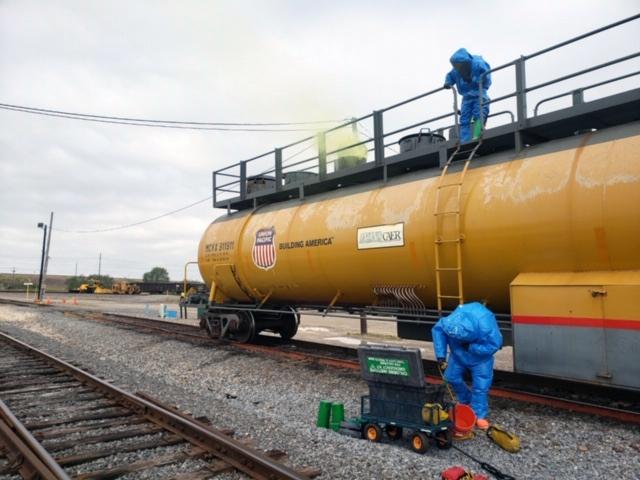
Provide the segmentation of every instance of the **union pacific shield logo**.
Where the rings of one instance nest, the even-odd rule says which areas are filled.
[[[275,227],[265,228],[257,230],[254,245],[252,251],[252,258],[255,265],[259,268],[267,270],[273,267],[276,261],[275,236]]]

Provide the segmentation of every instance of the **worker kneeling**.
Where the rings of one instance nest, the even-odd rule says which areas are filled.
[[[477,423],[478,428],[486,429],[490,426],[487,420],[488,412],[488,392],[492,383],[493,373],[494,355],[502,346],[503,340],[494,314],[480,303],[474,302],[458,306],[450,315],[441,318],[432,329],[432,335],[435,355],[440,367],[444,372],[444,379],[453,387],[459,402],[470,405],[478,418]],[[466,370],[470,371],[472,378],[472,386],[471,391],[463,380],[463,375]],[[447,345],[450,349],[451,354],[447,365]]]

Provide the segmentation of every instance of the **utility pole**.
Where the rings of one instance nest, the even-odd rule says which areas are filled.
[[[77,277],[78,271],[78,263],[76,260],[75,265],[75,272],[76,273],[73,275]]]
[[[13,267],[12,270],[12,276],[11,283],[13,284],[15,280],[15,267]]]
[[[101,276],[101,261],[102,255],[100,251],[99,256],[99,261],[98,272],[98,276]]]
[[[47,235],[47,225],[43,222],[38,223],[38,228],[43,228],[43,233],[42,252],[40,270],[38,284],[37,292],[37,296],[38,302],[41,298],[42,289],[41,291],[42,284],[44,265],[45,252]]]
[[[41,295],[44,297],[46,289],[46,279],[49,260],[49,255],[51,238],[53,229],[53,222],[54,212],[51,212],[50,217],[50,221],[48,230],[49,230],[46,247],[45,257],[44,262],[44,267],[42,279],[42,285],[41,287],[42,291]]]

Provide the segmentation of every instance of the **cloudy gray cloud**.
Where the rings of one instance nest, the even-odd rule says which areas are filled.
[[[0,102],[89,113],[149,118],[244,122],[297,121],[340,118],[362,114],[441,85],[451,52],[462,45],[482,55],[495,65],[637,12],[637,1],[589,2],[414,2],[352,1],[305,2],[263,1],[112,2],[3,0],[0,7]],[[89,123],[0,110],[0,272],[38,270],[41,235],[35,224],[48,220],[49,211],[56,211],[55,226],[67,230],[96,229],[135,222],[185,205],[210,195],[212,170],[299,138],[304,133],[260,133],[175,130]],[[207,224],[219,214],[208,202],[178,214],[135,228],[99,234],[72,234],[54,230],[50,273],[71,274],[78,262],[80,274],[96,272],[98,253],[103,253],[103,272],[118,276],[138,276],[155,265],[167,266],[173,278],[180,278],[184,263],[195,258],[198,241]],[[635,50],[639,36],[638,22],[587,44],[589,55],[572,48],[539,62],[531,62],[528,78],[533,83]],[[445,96],[388,117],[390,127],[449,107],[450,99]],[[494,79],[493,95],[507,92],[512,85],[512,73],[503,72]]]

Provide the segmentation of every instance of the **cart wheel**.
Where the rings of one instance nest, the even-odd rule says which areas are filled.
[[[400,427],[393,425],[388,425],[385,429],[386,432],[389,438],[393,440],[397,440],[402,438],[402,434],[403,432],[402,427]]]
[[[370,423],[365,425],[363,432],[363,437],[368,440],[374,442],[379,442],[382,437],[382,429],[376,424]]]
[[[419,454],[423,454],[427,451],[428,447],[428,438],[423,432],[417,432],[412,435],[411,440],[411,444],[412,450]]]
[[[436,443],[437,448],[445,450],[450,449],[452,445],[453,435],[451,430],[449,429],[440,432],[435,435]]]

